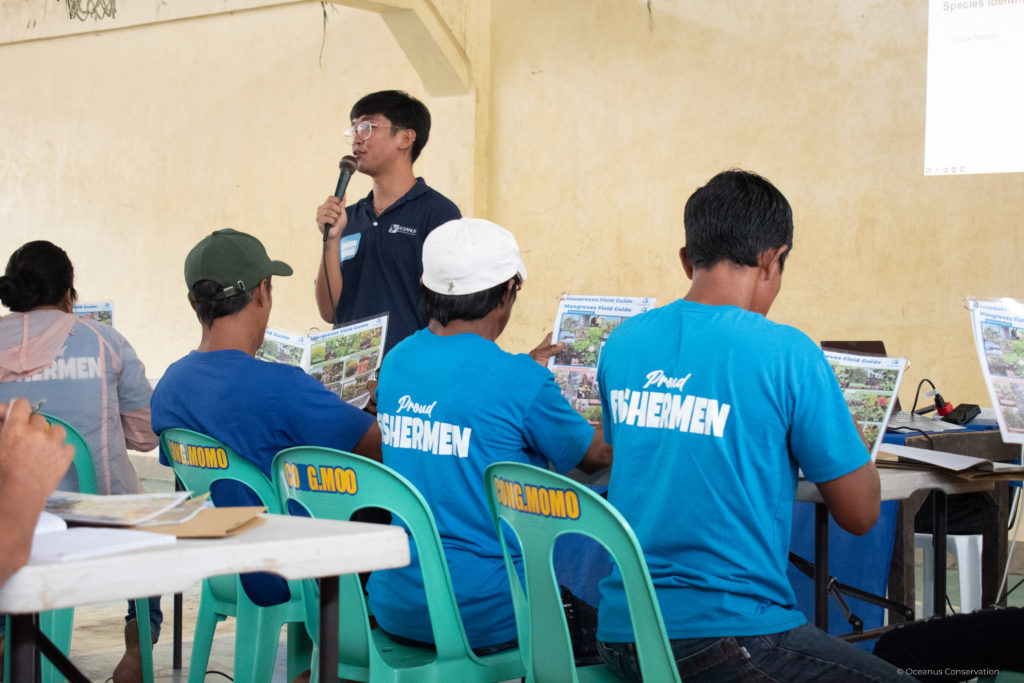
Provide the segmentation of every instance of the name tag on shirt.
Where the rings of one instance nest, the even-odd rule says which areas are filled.
[[[349,236],[343,237],[340,242],[339,248],[340,252],[340,261],[343,262],[354,257],[357,252],[361,236],[361,234],[355,234]]]

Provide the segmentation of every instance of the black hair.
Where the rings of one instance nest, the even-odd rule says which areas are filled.
[[[423,103],[403,91],[387,90],[372,93],[360,98],[353,106],[350,113],[350,121],[364,116],[383,115],[396,127],[410,129],[415,132],[415,138],[411,150],[411,159],[414,163],[428,140],[431,123],[429,111]]]
[[[420,306],[428,318],[437,320],[442,326],[446,326],[453,320],[464,320],[469,321],[481,319],[500,305],[508,287],[508,280],[482,291],[464,295],[448,295],[440,294],[420,285]],[[510,304],[514,302],[522,281],[521,277],[517,274],[512,278],[515,284],[511,292]]]
[[[12,254],[7,263],[5,274],[0,277],[0,302],[14,312],[26,312],[42,306],[60,306],[70,289],[72,301],[77,300],[77,293],[73,286],[74,275],[73,266],[66,252],[49,241],[39,240],[26,243]]]
[[[195,283],[190,290],[190,297],[193,303],[197,317],[204,326],[210,327],[216,319],[233,315],[245,308],[254,299],[251,291],[240,291],[228,297],[219,296],[223,291],[224,287],[215,281],[209,280],[202,280]],[[266,279],[269,288],[269,277]]]
[[[754,173],[740,170],[730,170],[718,174],[691,196],[685,205],[684,218],[687,256],[694,268],[709,268],[722,261],[729,261],[740,265],[753,267],[758,265],[758,258],[763,252],[785,245],[789,248],[780,261],[781,266],[792,247],[793,231],[792,210],[789,203],[779,190],[766,179]]]

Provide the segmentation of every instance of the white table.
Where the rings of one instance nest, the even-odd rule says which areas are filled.
[[[995,484],[991,481],[966,480],[953,475],[931,470],[894,469],[878,467],[881,490],[881,500],[902,500],[921,490],[936,490],[948,494],[962,493],[991,490]],[[800,501],[820,503],[824,502],[814,483],[801,479],[798,484],[796,500]]]
[[[0,612],[12,615],[11,639],[12,647],[11,677],[17,681],[34,681],[35,656],[33,651],[32,616],[38,612],[112,600],[178,592],[210,576],[255,571],[268,571],[288,579],[321,578],[320,670],[323,680],[336,680],[338,609],[337,575],[406,566],[410,558],[407,535],[400,527],[262,514],[265,523],[233,536],[219,539],[179,539],[177,543],[65,563],[31,563],[17,572],[0,589]]]
[[[944,612],[946,587],[945,572],[938,569],[945,566],[946,540],[946,495],[990,490],[995,487],[992,481],[972,481],[938,471],[879,468],[879,474],[882,500],[903,500],[922,490],[933,490],[940,493],[936,498],[933,550],[935,555],[934,602],[937,614]],[[814,581],[815,625],[823,630],[828,630],[828,512],[815,484],[800,479],[795,500],[815,503],[815,572]]]

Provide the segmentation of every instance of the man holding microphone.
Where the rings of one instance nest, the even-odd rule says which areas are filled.
[[[316,220],[325,244],[315,288],[316,299],[321,318],[336,326],[387,313],[388,323],[384,352],[428,323],[418,304],[419,281],[422,271],[421,255],[424,239],[435,227],[462,216],[457,206],[413,174],[413,165],[427,141],[430,127],[430,113],[421,102],[399,90],[373,92],[356,102],[350,113],[352,127],[344,134],[351,143],[357,170],[373,178],[373,188],[367,196],[348,206],[339,197],[331,196],[318,208]]]

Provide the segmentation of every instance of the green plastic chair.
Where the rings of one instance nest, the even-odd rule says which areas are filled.
[[[522,677],[524,671],[518,648],[480,657],[470,647],[459,611],[434,517],[425,499],[404,477],[385,466],[356,455],[322,447],[296,447],[280,451],[273,464],[274,481],[285,509],[300,515],[295,506],[312,517],[348,520],[358,510],[371,507],[384,508],[403,521],[415,544],[423,577],[427,603],[436,649],[403,645],[390,640],[379,628],[371,629],[366,601],[358,575],[339,576],[339,598],[342,609],[339,630],[339,678],[375,683],[380,681],[454,683],[499,681]],[[316,581],[304,581],[309,634],[318,639],[319,603]],[[319,680],[317,647],[313,648],[313,682]]]
[[[52,425],[58,425],[64,428],[66,432],[66,438],[65,443],[73,446],[75,450],[73,465],[76,471],[79,492],[84,493],[95,494],[97,489],[95,479],[95,471],[89,447],[80,433],[72,426],[60,418],[44,413],[39,413]]]
[[[80,433],[66,421],[45,413],[41,413],[51,425],[58,425],[64,428],[66,432],[65,443],[74,446],[75,454],[72,464],[76,472],[79,493],[96,494],[95,471],[89,447]],[[73,627],[74,608],[69,608],[39,613],[39,628],[65,655],[69,654]],[[148,600],[142,599],[135,602],[140,626],[140,642],[147,642],[151,643]],[[56,667],[45,658],[42,658],[40,677],[41,683],[60,683],[64,679]],[[145,683],[153,683],[152,648],[141,648],[141,654],[143,673]],[[10,642],[5,639],[4,680],[10,680]],[[10,623],[9,616],[5,622],[9,629]],[[146,625],[142,627],[143,619]],[[150,640],[143,640],[148,636]]]
[[[489,465],[484,476],[490,510],[502,545],[511,586],[520,644],[527,670],[526,682],[622,681],[619,677],[603,665],[576,667],[553,563],[553,548],[558,537],[572,533],[583,534],[602,544],[610,553],[622,574],[643,677],[647,681],[680,681],[642,549],[627,522],[608,502],[582,485],[550,471],[521,463],[503,462]],[[524,589],[509,553],[506,531],[509,527],[521,546],[526,585]]]
[[[188,673],[188,683],[202,683],[206,672],[216,626],[227,617],[236,617],[234,661],[234,678],[238,681],[271,681],[282,627],[287,623],[288,681],[310,668],[311,643],[305,632],[306,611],[303,606],[302,587],[298,581],[288,581],[289,601],[262,607],[251,600],[241,584],[239,574],[207,578],[203,583]],[[185,429],[174,428],[163,431],[160,436],[161,449],[183,486],[195,494],[209,492],[212,485],[220,480],[238,482],[252,491],[271,514],[281,514],[281,507],[274,487],[262,471],[221,442],[207,435]]]

